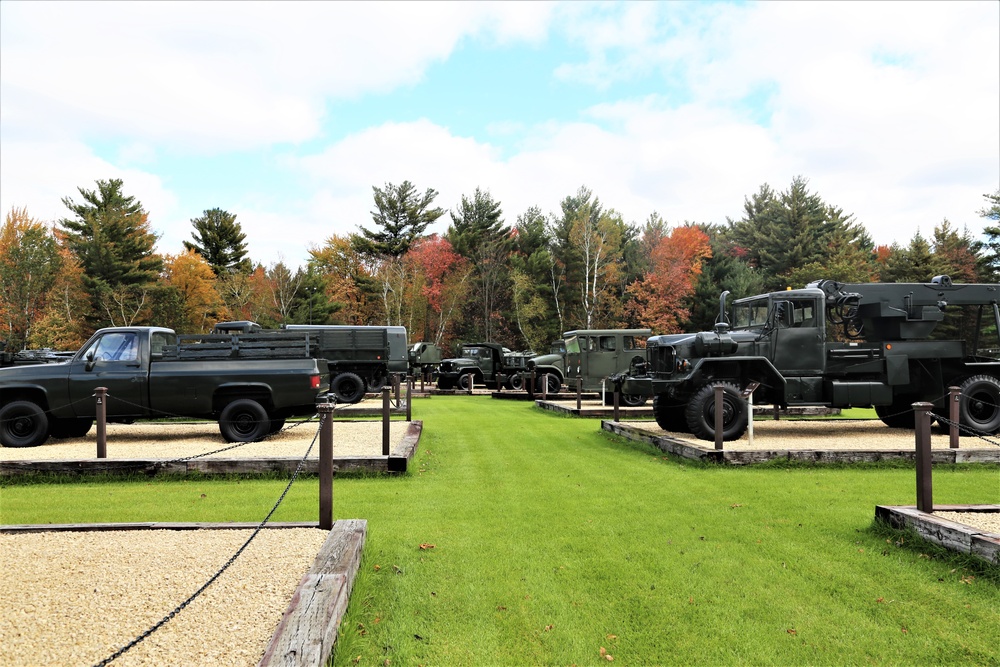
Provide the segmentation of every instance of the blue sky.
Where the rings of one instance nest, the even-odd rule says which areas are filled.
[[[944,218],[978,236],[985,222],[975,213],[1000,185],[1000,2],[923,2],[349,3],[4,2],[0,3],[0,207],[24,207],[39,220],[55,221],[67,213],[61,200],[100,179],[123,178],[126,191],[144,203],[164,253],[178,253],[202,210],[218,206],[238,215],[254,261],[303,264],[307,248],[371,225],[372,187],[405,180],[438,190],[437,205],[452,210],[477,187],[490,190],[511,225],[531,205],[555,213],[562,199],[585,185],[630,222],[641,223],[655,210],[670,223],[723,221],[741,216],[743,200],[765,182],[780,190],[801,174],[826,201],[854,214],[878,243],[907,242],[918,228],[927,237]],[[445,231],[447,215],[432,230]]]

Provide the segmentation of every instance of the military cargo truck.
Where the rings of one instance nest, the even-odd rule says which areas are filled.
[[[728,291],[721,294],[719,316],[713,331],[655,336],[647,341],[648,363],[637,363],[622,381],[623,392],[653,396],[654,415],[661,429],[688,432],[706,441],[715,439],[715,385],[723,386],[723,440],[739,439],[747,426],[748,401],[741,392],[755,382],[754,403],[782,406],[873,407],[882,421],[890,427],[914,428],[913,402],[932,402],[936,414],[947,415],[948,387],[961,388],[960,422],[963,427],[980,434],[1000,433],[1000,357],[982,352],[988,346],[996,348],[997,342],[985,340],[987,332],[995,339],[1000,326],[1000,284],[953,284],[949,276],[937,276],[928,283],[845,283],[821,279],[802,288],[741,298],[727,311]],[[975,320],[970,339],[935,340],[932,335],[947,313],[960,309]]]
[[[409,374],[416,377],[422,376],[426,379],[431,378],[436,372],[442,360],[442,352],[440,347],[433,343],[425,342],[417,342],[411,346],[408,353],[409,365]]]
[[[330,387],[338,402],[351,404],[359,402],[367,392],[380,391],[392,373],[406,374],[408,370],[407,336],[405,327],[399,326],[305,325],[288,324],[277,330],[265,330],[253,321],[220,322],[213,330],[218,333],[269,334],[284,332],[295,334],[312,333],[317,341],[317,356],[326,360],[330,371]]]
[[[496,343],[464,343],[459,346],[457,357],[442,360],[438,368],[437,387],[444,390],[453,389],[468,390],[470,381],[474,384],[481,384],[490,389],[506,388],[513,389],[516,381],[511,378],[517,374],[517,360],[510,360],[511,350]]]
[[[583,392],[604,392],[609,396],[615,389],[609,378],[629,369],[630,364],[646,361],[645,340],[651,333],[651,329],[592,329],[567,331],[562,340],[552,343],[556,352],[533,358],[527,363],[527,370],[535,372],[536,392],[557,393],[563,384],[574,388],[576,378],[581,376]],[[638,406],[644,404],[648,398],[643,394],[621,393],[621,401],[625,406]]]

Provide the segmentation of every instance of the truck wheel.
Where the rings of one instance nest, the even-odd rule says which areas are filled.
[[[470,387],[470,374],[464,373],[458,378],[458,389],[462,391],[468,391]]]
[[[741,437],[747,427],[747,403],[740,395],[739,387],[729,381],[702,386],[692,397],[685,410],[685,417],[691,433],[702,440],[715,440],[715,384],[720,384],[724,387],[723,398],[723,441],[735,440]]]
[[[907,429],[912,430],[915,428],[915,413],[912,407],[912,403],[916,402],[920,398],[912,396],[894,396],[893,403],[887,406],[875,406],[875,411],[880,420],[887,426],[891,428]]]
[[[653,399],[653,412],[657,423],[664,431],[686,433],[690,432],[685,416],[685,404],[674,401],[670,399],[665,395],[656,395]]]
[[[519,374],[515,374],[508,377],[506,383],[508,388],[515,391],[519,391],[524,389],[524,382],[523,377]]]
[[[54,438],[77,438],[85,436],[89,431],[93,425],[94,420],[90,418],[52,418],[50,421],[50,435]]]
[[[452,380],[448,379],[439,378],[437,381],[437,386],[439,390],[450,390],[454,388],[454,384]]]
[[[286,422],[285,418],[276,418],[270,420],[270,424],[269,428],[268,433],[271,434],[275,433],[281,430],[284,426]]]
[[[545,387],[545,383],[547,383],[547,394],[558,394],[561,388],[561,381],[557,375],[551,373],[547,373],[536,378],[536,394],[542,394]]]
[[[992,376],[984,375],[977,375],[967,379],[960,385],[961,395],[959,406],[959,423],[964,426],[973,430],[980,434],[987,434],[991,435],[1000,432],[1000,380]]]
[[[629,407],[640,407],[646,403],[647,397],[642,395],[624,394],[623,392],[620,396],[620,401],[622,405]]]
[[[271,420],[263,406],[255,400],[249,399],[238,399],[231,402],[223,409],[219,419],[219,427],[222,435],[227,442],[253,442],[261,439],[270,432]]]
[[[361,401],[364,396],[365,385],[362,379],[358,375],[348,372],[337,375],[334,379],[331,388],[339,403],[353,404]]]
[[[30,401],[13,401],[0,409],[0,444],[7,447],[30,447],[42,445],[49,436],[49,419],[44,410],[36,404]]]

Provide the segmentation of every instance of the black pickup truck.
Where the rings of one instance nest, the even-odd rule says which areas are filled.
[[[223,438],[230,442],[255,441],[281,428],[287,417],[315,414],[317,399],[329,390],[329,372],[325,360],[311,357],[309,335],[272,341],[260,336],[251,346],[234,336],[179,336],[169,329],[156,327],[118,327],[99,330],[70,360],[59,363],[14,366],[0,369],[0,445],[11,447],[39,446],[49,438],[81,437],[89,431],[96,416],[95,388],[108,388],[107,421],[125,422],[173,415],[217,420]]]

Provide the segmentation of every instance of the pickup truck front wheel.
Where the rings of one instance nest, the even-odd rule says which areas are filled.
[[[0,444],[7,447],[30,447],[42,445],[49,436],[49,420],[44,410],[36,404],[30,401],[13,401],[0,409]]]
[[[255,400],[249,399],[238,399],[231,402],[223,409],[219,419],[219,428],[224,439],[228,442],[253,442],[261,439],[270,432],[271,420],[263,406]]]
[[[50,425],[51,435],[54,438],[79,438],[85,436],[93,426],[94,420],[90,418],[53,418]]]

